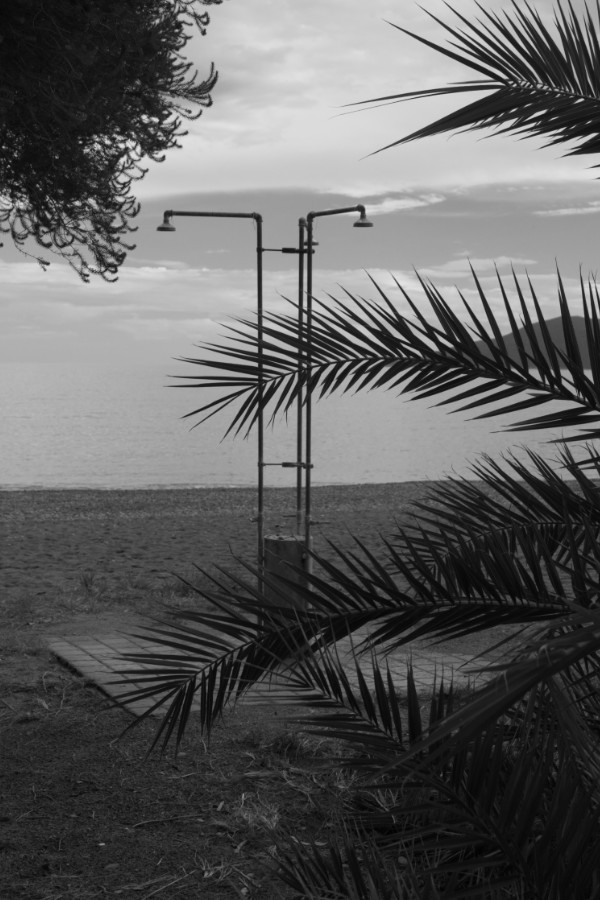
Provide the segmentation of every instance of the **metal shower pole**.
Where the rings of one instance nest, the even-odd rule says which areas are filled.
[[[315,218],[357,212],[361,215],[353,227],[372,227],[372,222],[367,219],[364,205],[358,204],[354,206],[311,212],[298,223],[298,248],[265,248],[263,244],[262,216],[256,212],[248,213],[201,211],[165,210],[162,222],[157,231],[172,232],[176,230],[171,221],[174,216],[190,217],[254,219],[257,231],[256,247],[257,263],[257,414],[256,418],[258,434],[257,461],[258,470],[257,477],[257,557],[259,576],[259,591],[263,593],[262,577],[265,570],[264,499],[264,470],[266,465],[264,457],[264,318],[263,295],[263,254],[268,250],[286,253],[297,253],[299,257],[298,280],[298,295],[297,426],[296,463],[280,463],[280,465],[296,467],[296,528],[299,535],[304,531],[304,544],[307,552],[306,569],[311,572],[311,558],[308,552],[311,546],[312,464],[312,396],[310,387],[312,375],[312,296],[313,267],[312,258],[316,244],[313,238],[313,222]],[[304,289],[304,260],[306,256],[306,293]],[[302,498],[304,470],[304,505]]]
[[[300,218],[298,225],[299,232],[298,239],[299,260],[298,277],[298,343],[297,386],[298,391],[297,402],[297,415],[296,490],[296,535],[301,535],[304,529],[302,493],[303,485],[303,420],[304,416],[303,405],[304,392],[302,383],[303,365],[303,341],[302,337],[304,318],[304,266],[306,235],[306,222],[305,218]]]
[[[256,222],[257,236],[256,242],[257,296],[257,340],[258,350],[257,373],[257,399],[258,403],[257,422],[258,437],[257,456],[258,471],[257,476],[257,560],[259,573],[262,577],[264,569],[264,413],[263,408],[264,386],[264,320],[263,297],[263,253],[262,216],[255,212],[249,213],[198,211],[166,210],[163,215],[163,224],[156,229],[160,231],[172,232],[176,230],[170,220],[176,216],[188,217],[252,219]],[[262,593],[262,581],[259,577],[259,589]]]
[[[358,212],[360,216],[358,220],[353,223],[355,227],[372,227],[373,223],[367,219],[365,207],[362,203],[354,206],[318,211],[310,211],[306,218],[307,237],[306,242],[307,269],[306,288],[306,366],[305,389],[306,393],[305,408],[305,506],[304,510],[305,518],[305,545],[308,553],[311,546],[312,478],[312,395],[311,388],[312,366],[312,325],[313,311],[312,307],[313,291],[313,265],[312,260],[314,243],[313,236],[313,222],[315,218],[343,214],[351,212]],[[312,567],[312,560],[309,552],[307,558],[307,569],[310,573]]]

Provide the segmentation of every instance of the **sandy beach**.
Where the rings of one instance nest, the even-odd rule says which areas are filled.
[[[203,568],[235,566],[234,555],[253,562],[256,552],[256,491],[250,488],[216,489],[106,490],[22,490],[0,492],[0,589],[4,594],[41,595],[77,585],[85,572],[102,577],[112,590],[138,577],[154,584],[161,579],[173,579],[173,574],[188,576],[195,564]],[[313,489],[314,547],[319,552],[327,552],[328,539],[348,548],[354,536],[375,548],[383,535],[393,529],[394,521],[405,516],[412,501],[423,497],[433,485],[428,481],[384,484],[319,486]],[[295,491],[287,489],[267,489],[265,496],[265,533],[293,533],[295,521]]]

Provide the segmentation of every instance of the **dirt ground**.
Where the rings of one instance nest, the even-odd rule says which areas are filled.
[[[178,757],[146,756],[157,724],[147,722],[118,739],[133,719],[125,712],[109,707],[100,693],[51,658],[46,647],[49,636],[131,630],[142,616],[160,612],[164,602],[179,604],[183,591],[175,576],[199,577],[192,565],[235,567],[234,555],[252,555],[255,540],[254,491],[53,491],[3,492],[0,498],[0,895],[8,900],[87,900],[111,897],[164,900],[194,898],[285,898],[292,895],[273,873],[277,843],[323,841],[335,826],[345,787],[342,776],[332,772],[327,760],[331,749],[301,737],[286,725],[286,710],[263,707],[241,707],[212,734],[209,745],[193,726]],[[383,523],[385,492],[333,489],[320,492],[319,516],[347,537],[354,521],[374,535]],[[291,492],[275,492],[267,496],[269,529],[284,530],[294,509]],[[326,526],[316,525],[317,537]]]
[[[0,897],[7,900],[83,900],[106,898],[174,900],[277,897],[285,900],[293,895],[274,873],[278,846],[320,844],[335,830],[352,781],[348,774],[329,765],[340,749],[300,735],[287,721],[297,710],[242,705],[214,731],[209,744],[192,724],[178,757],[155,755],[145,758],[157,724],[148,721],[120,737],[133,718],[124,711],[110,707],[98,690],[61,666],[48,654],[48,637],[78,633],[97,634],[111,630],[131,631],[141,618],[161,611],[164,603],[190,602],[174,574],[199,574],[191,566],[232,565],[231,551],[252,554],[255,532],[251,520],[254,498],[250,491],[0,492]],[[314,506],[322,523],[315,535],[325,549],[327,534],[350,546],[352,532],[372,545],[397,513],[428,487],[423,485],[320,489]],[[271,516],[285,524],[290,500],[281,493],[269,497]]]
[[[44,632],[33,624],[10,645],[4,622],[0,686],[0,896],[9,900],[87,900],[93,898],[235,898],[292,897],[291,893],[274,873],[278,843],[324,841],[336,824],[346,785],[328,766],[328,747],[301,737],[286,725],[286,718],[296,710],[242,705],[213,732],[209,744],[193,724],[178,756],[147,755],[157,724],[146,722],[120,737],[133,718],[126,712],[109,707],[99,691],[53,661],[43,647]],[[61,623],[70,630],[90,624],[88,615]],[[120,623],[115,615],[94,620],[103,626]]]

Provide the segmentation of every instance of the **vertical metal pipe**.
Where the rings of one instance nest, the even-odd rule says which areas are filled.
[[[264,329],[263,306],[263,255],[262,216],[254,212],[257,230],[257,333],[258,355],[257,388],[257,397],[258,407],[257,420],[258,440],[257,459],[258,471],[257,475],[258,495],[257,526],[257,556],[259,576],[263,576],[264,570],[264,412],[263,408],[264,390]],[[259,592],[263,594],[263,583],[260,577],[259,582]]]
[[[305,504],[304,510],[305,520],[305,542],[307,553],[307,572],[312,572],[312,559],[310,555],[311,545],[311,485],[312,463],[312,397],[310,388],[312,356],[312,287],[313,265],[312,261],[313,253],[313,216],[309,213],[306,222],[307,235],[306,242],[306,255],[307,259],[306,268],[307,275],[306,284],[306,340],[305,353],[306,361],[305,368],[306,374],[305,389],[306,393],[305,408]]]
[[[304,415],[303,404],[303,357],[304,347],[302,334],[304,319],[304,277],[306,220],[300,217],[299,222],[298,247],[299,251],[298,256],[298,346],[297,379],[298,388],[297,403],[297,442],[296,465],[296,535],[301,535],[304,527],[302,494],[303,488],[303,419]]]
[[[255,219],[257,229],[257,240],[256,244],[257,260],[257,341],[258,347],[257,378],[257,400],[258,406],[257,419],[258,441],[258,491],[257,536],[258,547],[257,556],[258,571],[262,575],[264,568],[264,412],[263,408],[264,392],[264,332],[263,309],[263,255],[262,216],[256,212],[248,213],[210,211],[164,210],[162,225],[158,227],[158,231],[175,231],[170,220],[175,216],[194,217]],[[260,581],[259,588],[261,595],[263,592],[262,581]]]

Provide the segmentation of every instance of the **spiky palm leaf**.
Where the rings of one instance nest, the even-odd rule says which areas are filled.
[[[514,880],[521,878],[527,866],[514,848],[543,845],[558,853],[550,836],[565,819],[565,809],[553,798],[569,796],[575,821],[595,822],[596,792],[578,788],[574,775],[583,770],[593,776],[598,763],[586,756],[587,709],[567,682],[553,685],[551,699],[556,702],[545,712],[561,722],[561,729],[553,728],[549,737],[541,728],[547,747],[545,767],[533,767],[531,756],[525,754],[512,776],[502,803],[491,760],[498,760],[507,738],[501,728],[505,716],[514,721],[514,711],[528,694],[599,651],[598,627],[589,629],[590,612],[570,611],[570,627],[579,629],[576,648],[570,635],[551,641],[546,628],[545,646],[532,642],[526,657],[503,668],[497,681],[476,693],[470,704],[438,722],[429,740],[412,746],[420,761],[425,751],[434,769],[423,773],[421,761],[415,774],[417,789],[408,793],[403,805],[417,820],[395,817],[401,824],[402,841],[409,837],[430,854],[435,850],[438,869],[442,858],[446,880],[454,878],[458,897],[470,873],[499,863],[498,879],[507,880],[503,867],[510,856]],[[312,609],[305,613],[277,608],[254,625],[257,600],[250,590],[230,605],[214,595],[221,608],[216,614],[184,613],[184,625],[169,636],[167,628],[157,632],[167,651],[162,662],[167,669],[179,668],[180,695],[164,725],[166,741],[172,733],[180,740],[188,714],[190,692],[200,683],[203,722],[209,727],[229,694],[235,697],[253,681],[277,670],[295,649],[305,651],[310,638],[312,651],[287,668],[288,701],[318,707],[318,716],[302,720],[303,728],[342,738],[367,752],[355,762],[373,773],[382,772],[390,785],[406,784],[407,764],[396,689],[389,673],[372,660],[373,693],[365,679],[364,659],[351,675],[328,645],[365,622],[383,617],[397,627],[403,613],[397,606],[400,590],[391,601],[392,584],[367,557],[357,587],[344,571],[339,577],[346,590],[310,575]],[[415,620],[423,622],[423,633],[437,634],[448,608],[442,603],[420,602],[422,588],[404,596],[410,605],[405,621],[406,637],[413,636]],[[577,853],[589,850],[590,834],[580,828],[561,831],[563,859],[574,860],[570,845],[575,840]],[[369,594],[365,589],[367,568],[372,567],[374,583],[387,586],[388,603],[381,588]],[[160,690],[164,676],[159,653],[149,659],[139,658],[138,662],[153,662]],[[232,669],[226,658],[240,638],[244,643]],[[545,802],[553,811],[543,829],[538,818]],[[415,742],[419,738],[418,706],[409,729]],[[424,804],[420,792],[425,783],[437,798]],[[560,779],[547,769],[554,758],[560,760]],[[173,652],[186,651],[187,668],[174,660]],[[439,583],[436,554],[430,583]],[[440,768],[453,773],[449,782],[439,780]],[[513,823],[516,837],[507,838],[506,821]],[[468,617],[474,614],[468,597],[462,602]],[[454,812],[440,835],[440,817],[449,815]],[[573,879],[573,866],[565,864],[565,878]],[[568,618],[569,604],[562,604],[563,621]],[[226,637],[216,640],[211,629],[216,629]],[[492,794],[496,804],[492,813],[488,808]],[[461,607],[461,596],[454,597],[454,607]],[[478,842],[475,847],[472,829],[477,828]],[[470,553],[464,545],[465,565]],[[537,874],[548,871],[541,863]],[[494,613],[491,598],[487,612]],[[514,611],[523,616],[518,602]],[[538,897],[554,896],[540,891]]]
[[[600,490],[598,482],[585,474],[565,446],[558,459],[565,471],[576,476],[572,482],[564,480],[548,462],[533,452],[528,453],[529,465],[510,457],[501,465],[487,458],[471,467],[479,481],[450,480],[436,488],[429,498],[416,503],[419,527],[403,529],[388,543],[395,571],[401,572],[416,585],[429,582],[433,568],[449,593],[461,593],[474,599],[484,596],[490,599],[500,595],[545,598],[549,604],[554,596],[559,604],[572,596],[583,606],[596,606],[598,602],[600,558],[598,551],[600,532]],[[465,568],[464,545],[479,553],[479,568]]]
[[[549,30],[540,14],[527,3],[513,1],[510,13],[498,14],[477,3],[482,17],[468,18],[447,4],[460,23],[455,27],[428,13],[451,37],[450,46],[441,46],[398,25],[394,27],[439,53],[473,70],[480,77],[432,89],[398,93],[371,99],[362,104],[385,104],[420,98],[485,92],[486,96],[386,146],[382,150],[417,139],[453,131],[492,128],[498,133],[511,132],[521,136],[540,136],[548,138],[548,145],[573,143],[569,155],[598,153],[600,148],[600,48],[592,8],[596,8],[596,19],[600,17],[599,4],[585,5],[580,17],[576,14],[570,2],[559,3],[554,14],[555,35]]]
[[[482,884],[472,896],[491,897],[490,885],[512,885],[512,897],[524,881],[527,896],[561,897],[566,883],[580,884],[582,898],[596,870],[591,862],[577,868],[574,859],[596,859],[598,765],[593,748],[600,718],[597,697],[598,666],[588,666],[600,653],[600,620],[595,612],[573,603],[559,578],[566,571],[586,580],[590,541],[572,539],[566,554],[556,531],[543,560],[546,571],[540,576],[538,554],[549,528],[540,512],[566,510],[565,519],[597,521],[598,489],[579,472],[580,497],[539,462],[541,469],[517,490],[514,511],[491,499],[476,535],[476,509],[486,489],[458,480],[445,490],[442,517],[437,523],[427,502],[417,542],[406,553],[391,545],[391,561],[383,565],[365,548],[339,554],[343,567],[322,559],[322,574],[308,575],[307,610],[261,606],[261,592],[237,579],[216,581],[214,593],[201,592],[217,605],[217,613],[180,612],[177,625],[157,626],[152,635],[166,648],[163,654],[133,655],[130,677],[146,685],[128,696],[171,697],[171,705],[156,739],[181,741],[195,697],[201,699],[200,721],[209,731],[228,701],[235,701],[256,682],[278,673],[288,702],[317,708],[317,714],[298,719],[302,728],[342,739],[361,751],[353,762],[380,785],[404,789],[402,809],[359,815],[361,828],[385,829],[382,853],[408,852],[425,873],[435,859],[432,885],[444,884],[444,897],[460,896]],[[382,670],[371,648],[388,649],[418,637],[445,637],[486,628],[498,622],[541,623],[539,634],[498,665],[494,681],[475,692],[469,703],[435,722],[435,731],[422,740],[418,699],[408,678],[409,734],[403,734],[398,689],[389,669]],[[482,546],[493,559],[495,530],[500,548],[519,546],[523,558],[517,575],[499,567],[476,597],[472,586],[481,575]],[[369,624],[372,638],[355,647],[354,664],[338,659],[335,642]],[[506,722],[521,753],[507,780],[498,771],[507,743]],[[510,466],[485,468],[488,489],[508,490]],[[269,580],[269,592],[298,590],[297,582],[279,577]],[[565,862],[559,873],[549,865],[556,853]],[[530,698],[543,697],[544,719],[530,717],[542,707]],[[520,537],[522,530],[529,534],[533,552]],[[522,722],[529,709],[527,741]],[[530,869],[534,850],[537,868]],[[522,728],[518,742],[513,728]],[[546,880],[550,871],[557,885]]]
[[[528,281],[530,300],[515,274],[514,281],[521,320],[518,324],[503,280],[498,273],[497,280],[517,354],[512,354],[490,301],[473,271],[473,278],[483,312],[478,315],[462,294],[462,311],[468,325],[430,282],[420,279],[425,300],[418,303],[396,282],[402,299],[408,304],[409,315],[405,315],[373,280],[380,301],[367,300],[346,292],[348,300],[315,305],[311,334],[310,382],[307,386],[306,323],[299,329],[297,315],[266,314],[264,325],[265,343],[263,355],[263,409],[275,417],[294,408],[300,387],[320,399],[333,393],[377,389],[394,390],[427,400],[442,395],[438,403],[470,413],[493,404],[493,409],[478,413],[477,418],[522,412],[556,400],[567,401],[568,407],[545,415],[528,417],[506,427],[511,430],[587,427],[567,440],[590,440],[600,435],[600,297],[595,283],[581,284],[581,302],[585,324],[585,347],[579,347],[564,285],[558,273],[558,294],[564,349],[553,341],[535,289]],[[188,386],[219,390],[220,396],[187,414],[204,420],[237,404],[226,432],[237,434],[250,429],[255,422],[261,394],[258,387],[258,355],[255,320],[243,320],[231,327],[232,339],[227,343],[204,346],[213,355],[184,361],[203,367],[203,373],[175,376]],[[583,368],[584,351],[591,370]],[[305,363],[298,372],[298,354]]]
[[[147,629],[154,642],[164,645],[165,651],[130,657],[142,668],[131,668],[126,678],[142,685],[123,694],[123,702],[152,698],[158,707],[168,700],[172,701],[163,723],[165,745],[176,732],[178,742],[185,728],[195,693],[202,697],[202,723],[209,731],[227,703],[238,699],[257,682],[277,673],[288,660],[294,660],[309,647],[315,652],[369,627],[372,637],[356,649],[380,645],[389,651],[418,637],[441,639],[507,624],[526,625],[567,616],[564,591],[555,590],[556,574],[551,556],[544,560],[552,575],[540,579],[535,554],[524,560],[519,578],[512,578],[509,569],[500,585],[487,573],[482,574],[480,546],[463,543],[449,549],[446,563],[440,553],[438,532],[434,530],[429,553],[422,553],[417,572],[392,551],[390,565],[378,561],[365,547],[353,553],[339,551],[340,565],[317,557],[322,573],[306,575],[307,588],[281,577],[263,576],[271,596],[278,592],[285,604],[287,589],[306,599],[306,609],[290,609],[288,605],[265,607],[259,588],[232,578],[233,584],[217,582],[214,593],[203,589],[200,593],[219,608],[217,612],[186,611],[177,613],[176,621]],[[469,586],[468,572],[485,580],[485,585],[475,593]],[[294,662],[293,689],[309,689],[311,680],[298,684],[298,662]],[[573,546],[573,558],[580,564],[577,545]],[[460,567],[463,585],[454,575]]]
[[[569,732],[558,719],[557,711],[562,705],[552,693],[563,694],[554,684],[533,689],[526,703],[517,705],[509,718],[496,720],[477,732],[470,744],[461,740],[462,753],[447,758],[451,767],[447,778],[439,777],[437,789],[419,807],[424,820],[397,829],[404,841],[419,840],[419,853],[437,851],[442,857],[435,870],[454,877],[454,885],[444,891],[443,897],[464,897],[475,873],[487,872],[487,878],[480,878],[481,896],[489,896],[492,885],[525,884],[524,897],[559,898],[572,891],[581,896],[590,896],[590,868],[585,873],[578,867],[582,859],[589,867],[590,855],[597,852],[598,792],[594,770],[585,772],[587,756],[579,757],[569,741]],[[450,719],[441,722],[435,737],[444,742],[442,734]],[[401,817],[406,796],[402,797],[397,810],[391,812]],[[408,810],[414,815],[410,794],[406,789]],[[433,782],[429,768],[423,782]],[[559,866],[553,856],[557,851],[561,855]]]
[[[583,610],[595,607],[600,589],[597,573],[600,569],[600,492],[597,483],[579,470],[567,449],[562,462],[577,475],[576,488],[558,477],[544,460],[531,453],[532,470],[517,462],[479,464],[480,483],[452,479],[429,499],[418,504],[418,526],[401,529],[387,543],[390,558],[382,561],[359,543],[355,552],[337,550],[338,562],[316,558],[319,570],[306,576],[306,587],[280,576],[262,576],[270,595],[280,595],[284,604],[288,589],[305,597],[305,610],[264,604],[262,591],[253,583],[234,578],[214,579],[214,591],[200,591],[217,608],[217,612],[179,612],[180,624],[158,625],[150,632],[166,651],[134,658],[146,668],[129,673],[145,686],[129,693],[130,699],[153,698],[158,703],[173,700],[166,722],[166,740],[185,728],[193,693],[203,696],[202,724],[209,730],[227,702],[237,699],[257,681],[269,676],[308,647],[316,651],[369,627],[369,637],[357,645],[357,651],[375,648],[387,654],[417,638],[442,640],[487,630],[497,625],[545,625],[550,632],[567,624]],[[310,678],[302,689],[310,689]]]
[[[509,716],[496,716],[467,739],[457,728],[456,719],[468,722],[468,707],[447,718],[442,688],[432,705],[428,740],[420,743],[414,730],[411,753],[418,756],[417,768],[408,770],[395,691],[386,692],[381,670],[374,664],[380,684],[371,697],[360,682],[354,694],[342,669],[338,673],[345,690],[323,688],[328,707],[342,701],[348,712],[296,720],[315,733],[341,736],[366,748],[366,759],[361,755],[344,765],[368,766],[375,774],[370,797],[398,792],[396,802],[365,804],[364,800],[347,821],[354,821],[363,837],[357,854],[346,846],[346,865],[340,869],[341,858],[334,843],[329,858],[320,850],[306,864],[299,861],[285,871],[319,879],[333,890],[344,872],[356,889],[352,871],[364,871],[359,864],[371,842],[390,890],[389,866],[401,856],[447,898],[502,896],[493,891],[512,889],[510,896],[558,900],[573,891],[575,896],[592,897],[597,854],[600,849],[598,767],[587,727],[578,717],[568,695],[557,681],[546,681],[535,687],[525,700],[513,704]],[[448,735],[460,734],[453,752],[448,752]],[[327,685],[340,684],[330,671]]]
[[[297,896],[311,900],[439,900],[440,896],[430,882],[427,886],[430,893],[424,894],[422,889],[425,879],[410,870],[403,872],[401,867],[390,862],[364,834],[359,839],[347,833],[342,840],[333,841],[326,850],[316,846],[292,845],[280,854],[279,873],[283,881],[297,892]]]
[[[480,881],[482,873],[500,884],[532,882],[527,897],[562,897],[565,884],[585,883],[580,857],[593,860],[600,847],[599,829],[581,828],[581,822],[597,822],[599,766],[593,755],[586,754],[588,725],[567,685],[548,681],[600,647],[598,624],[590,635],[584,634],[590,613],[572,615],[572,624],[582,628],[576,651],[571,640],[550,641],[537,656],[535,642],[523,662],[502,669],[502,678],[477,692],[469,705],[446,711],[443,685],[431,709],[429,736],[423,740],[419,703],[410,673],[408,680],[408,728],[403,727],[399,692],[389,668],[382,670],[376,658],[353,665],[341,661],[331,643],[343,632],[340,625],[353,626],[352,617],[338,615],[338,628],[313,628],[312,652],[306,654],[307,627],[301,627],[301,614],[276,609],[271,622],[257,626],[256,653],[248,657],[248,641],[238,661],[248,664],[237,679],[215,677],[217,669],[224,670],[223,647],[199,625],[208,622],[235,638],[248,631],[247,616],[233,611],[229,619],[219,612],[219,619],[190,612],[184,615],[197,626],[156,632],[169,651],[187,649],[189,666],[199,659],[203,722],[210,724],[228,692],[237,697],[240,687],[283,668],[287,690],[285,701],[317,710],[296,720],[307,731],[344,740],[359,751],[345,762],[370,776],[374,789],[403,790],[400,807],[357,816],[362,829],[374,829],[375,839],[389,857],[413,845],[412,853],[427,875],[426,861],[435,858],[435,885],[441,873],[445,897],[462,897]],[[189,710],[189,690],[196,680],[187,669],[189,681],[162,728],[180,740]],[[559,852],[563,861],[558,894],[547,887],[548,857]],[[295,647],[306,652],[290,666],[281,663]],[[509,747],[519,748],[506,772],[503,768]],[[201,663],[212,653],[216,664],[209,674]],[[172,652],[164,655],[164,665],[174,666]],[[530,872],[533,851],[538,868]],[[164,677],[159,664],[154,675]],[[418,763],[411,774],[411,757]],[[185,667],[180,666],[180,678],[185,678]],[[151,661],[136,654],[139,663]],[[153,653],[154,665],[161,656]]]

